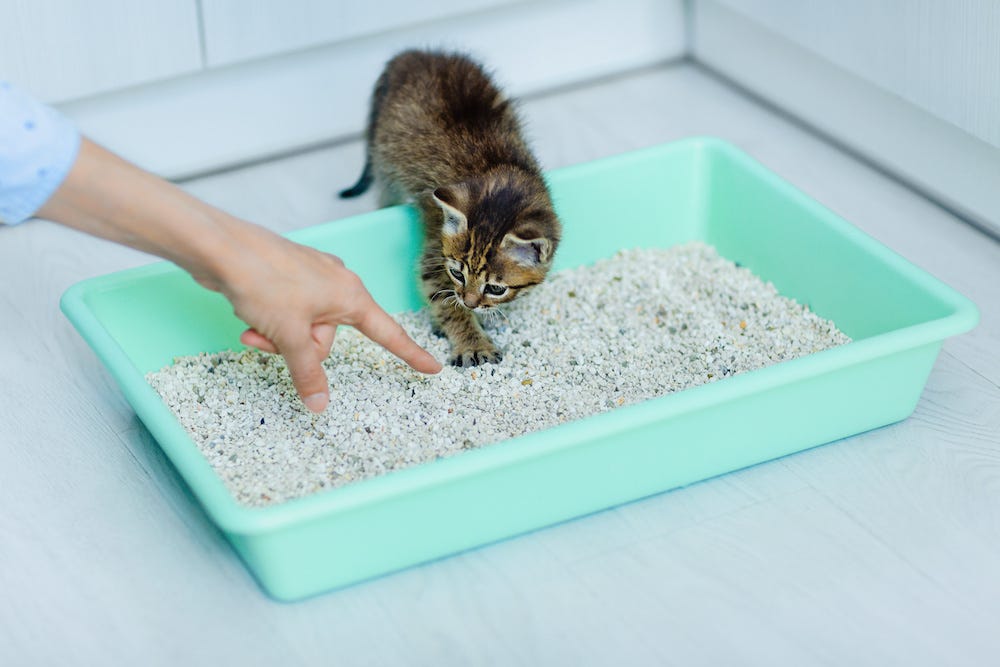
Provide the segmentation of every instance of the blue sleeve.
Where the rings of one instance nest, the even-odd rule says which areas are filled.
[[[39,102],[7,82],[0,80],[0,223],[15,224],[29,218],[43,205],[62,183],[75,160],[80,146],[80,133],[67,118],[54,109]]]

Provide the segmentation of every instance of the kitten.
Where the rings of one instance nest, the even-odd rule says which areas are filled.
[[[391,59],[374,87],[367,131],[367,160],[359,181],[340,195],[349,198],[365,192],[374,180],[379,182],[381,207],[413,200],[421,215],[426,235],[419,265],[421,289],[429,303],[436,331],[447,336],[452,345],[452,365],[473,366],[502,359],[501,352],[484,332],[476,315],[497,314],[498,308],[542,281],[548,272],[561,235],[561,227],[539,167],[522,135],[521,124],[512,104],[479,65],[463,55],[408,50]]]

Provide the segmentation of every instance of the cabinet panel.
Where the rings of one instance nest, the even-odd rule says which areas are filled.
[[[197,11],[195,0],[158,0],[154,2],[137,2],[131,0],[3,0],[0,4],[0,76],[12,80],[48,102],[56,102],[104,92],[196,70],[202,66]]]
[[[184,177],[337,139],[357,138],[364,129],[371,89],[386,61],[402,48],[434,44],[469,52],[495,72],[496,79],[511,95],[522,96],[683,57],[685,48],[682,0],[550,0],[516,3],[509,7],[409,25],[399,29],[223,67],[212,67],[194,75],[63,105],[63,109],[91,136],[147,168],[170,177]]]
[[[206,57],[208,66],[228,64],[259,57],[302,49],[388,31],[406,26],[424,23],[451,16],[459,16],[505,5],[520,4],[526,0],[383,0],[376,2],[351,0],[202,0],[201,7],[205,33]]]

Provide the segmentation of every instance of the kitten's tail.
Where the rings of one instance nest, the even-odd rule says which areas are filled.
[[[373,181],[372,167],[370,158],[367,158],[362,173],[357,182],[351,187],[341,191],[339,194],[340,198],[351,198],[359,196],[368,190]]]

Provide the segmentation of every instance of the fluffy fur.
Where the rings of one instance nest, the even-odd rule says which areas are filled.
[[[479,65],[463,55],[408,50],[389,61],[374,89],[367,133],[367,160],[359,183],[340,194],[346,197],[362,194],[374,181],[380,188],[380,206],[412,201],[418,207],[426,230],[419,270],[420,282],[439,332],[447,336],[453,347],[452,364],[463,366],[500,361],[501,353],[484,332],[476,315],[499,315],[501,306],[542,281],[548,273],[562,230],[538,164],[524,140],[520,121],[513,106]]]

